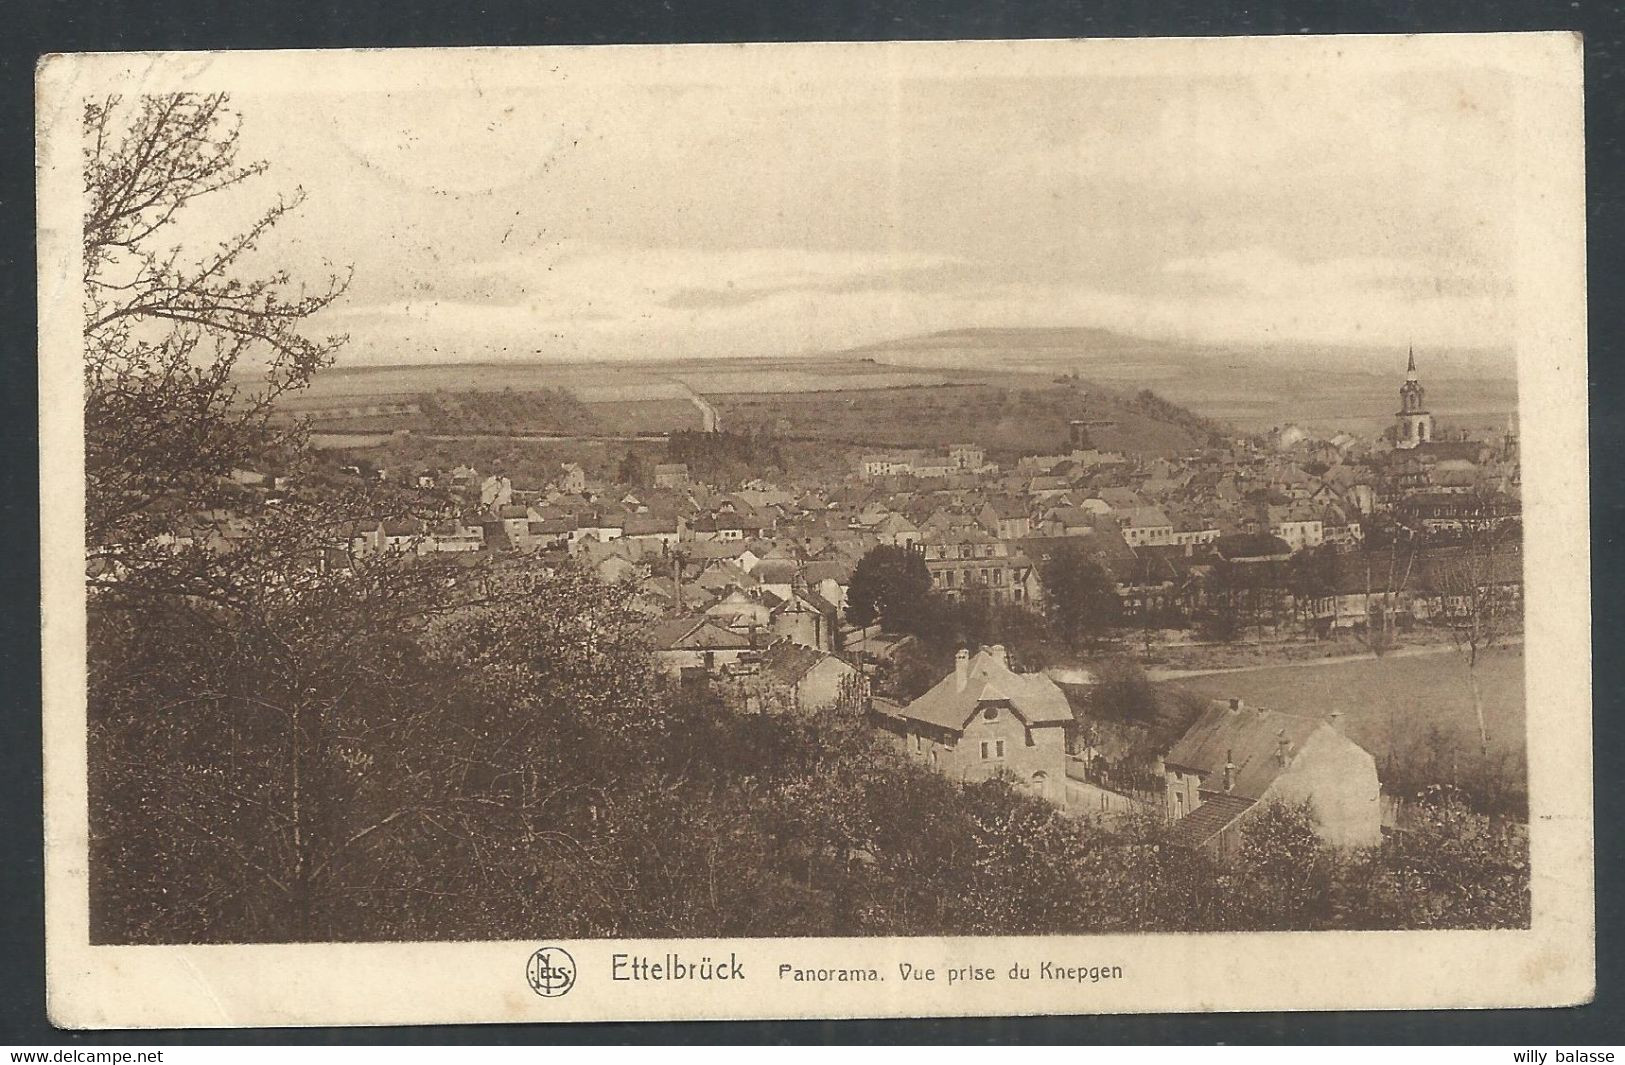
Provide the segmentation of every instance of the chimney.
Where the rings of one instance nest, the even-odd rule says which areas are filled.
[[[1006,648],[1001,644],[995,644],[988,648],[989,655],[994,662],[1007,670],[1009,668]]]
[[[1343,713],[1339,710],[1333,710],[1329,716],[1329,721],[1332,728],[1340,734],[1343,732]]]
[[[1233,791],[1235,780],[1235,773],[1236,767],[1233,761],[1233,749],[1227,751],[1227,760],[1224,767],[1223,786],[1224,793],[1229,793]]]
[[[969,653],[967,649],[962,647],[956,652],[955,661],[955,673],[957,685],[956,690],[963,691],[968,683],[969,665]]]
[[[1278,733],[1277,740],[1276,758],[1278,763],[1281,767],[1285,767],[1288,761],[1289,743],[1286,737],[1284,728]]]
[[[1231,714],[1239,713],[1244,707],[1243,700],[1239,698],[1230,698],[1228,702],[1228,709]]]

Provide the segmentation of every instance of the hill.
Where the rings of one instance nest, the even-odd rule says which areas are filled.
[[[1177,450],[1200,443],[1210,421],[1251,433],[1293,423],[1329,436],[1340,429],[1372,437],[1391,421],[1404,364],[1404,352],[1270,349],[1236,350],[1151,340],[1092,328],[1037,329],[963,329],[919,335],[828,353],[776,358],[630,359],[570,363],[544,361],[332,368],[284,406],[325,423],[343,422],[358,428],[426,428],[424,418],[398,417],[356,422],[359,407],[383,403],[421,406],[421,396],[436,393],[532,393],[522,405],[488,411],[481,419],[536,430],[630,433],[699,428],[695,392],[748,424],[823,440],[851,440],[864,446],[938,444],[964,437],[972,425],[986,446],[1008,450],[1051,450],[1070,417],[1117,422],[1096,437],[1100,446],[1143,451]],[[1430,405],[1443,427],[1499,430],[1517,405],[1517,384],[1506,364],[1479,353],[1484,372],[1469,374],[1467,353],[1417,352]],[[1148,389],[1185,412],[1139,410],[1131,399]],[[1059,383],[1086,389],[1099,412],[1054,390]]]
[[[767,432],[781,437],[868,449],[939,448],[961,441],[980,443],[997,461],[1010,461],[1024,454],[1055,453],[1069,449],[1069,421],[1087,421],[1092,444],[1102,449],[1139,453],[1173,453],[1207,445],[1220,427],[1151,395],[1131,396],[1028,378],[1000,385],[976,379],[944,384],[873,389],[844,389],[794,395],[771,393],[714,396],[724,424],[745,431]]]
[[[920,370],[997,371],[1004,374],[1055,376],[1074,373],[1098,385],[1132,393],[1147,388],[1203,416],[1251,432],[1294,423],[1329,435],[1341,429],[1372,436],[1391,421],[1407,352],[1380,348],[1307,348],[1300,346],[1221,347],[1148,339],[1085,326],[1018,329],[960,329],[906,337],[840,352],[842,359]],[[1509,352],[1418,349],[1417,356],[1433,411],[1452,428],[1499,429],[1517,405],[1515,362]]]

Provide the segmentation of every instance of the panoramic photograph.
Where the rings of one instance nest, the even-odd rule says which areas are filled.
[[[609,76],[539,58],[528,84],[273,86],[93,96],[71,114],[83,143],[83,370],[89,937],[96,944],[1060,935],[1532,927],[1518,364],[1516,86],[1494,67],[1457,64],[1405,75],[1258,70],[896,69],[851,54],[739,75],[661,49]]]

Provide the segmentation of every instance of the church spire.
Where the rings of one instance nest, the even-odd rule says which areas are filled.
[[[1395,429],[1396,448],[1406,449],[1431,442],[1433,438],[1432,416],[1425,408],[1425,391],[1419,381],[1415,362],[1414,345],[1408,345],[1408,355],[1406,378],[1399,390],[1401,402]]]

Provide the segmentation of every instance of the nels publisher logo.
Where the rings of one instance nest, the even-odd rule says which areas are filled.
[[[558,997],[567,993],[573,988],[576,978],[576,965],[570,954],[560,947],[548,946],[536,950],[529,959],[526,970],[527,982],[536,994],[543,997]]]

